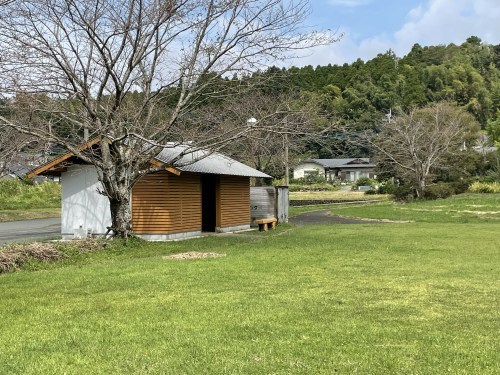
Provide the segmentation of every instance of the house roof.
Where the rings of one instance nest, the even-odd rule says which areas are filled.
[[[174,163],[174,167],[181,171],[200,173],[238,176],[253,177],[272,178],[272,177],[220,153],[211,153],[205,150],[188,153]],[[190,146],[182,145],[170,148],[166,148],[159,153],[155,158],[162,163],[169,163]]]
[[[369,158],[342,158],[338,159],[308,159],[303,161],[303,163],[310,162],[320,165],[325,168],[372,168],[376,166],[375,164],[371,164]]]
[[[496,152],[498,149],[498,147],[494,146],[475,146],[474,145],[473,150],[483,155],[485,155],[489,153]]]
[[[174,168],[168,167],[166,169],[176,174],[183,172],[190,172],[212,174],[253,177],[272,178],[272,177],[220,153],[211,153],[205,149],[193,152],[189,152],[173,163]],[[58,169],[62,163],[75,156],[71,151],[52,160],[45,164],[34,169],[27,174],[29,178]],[[168,147],[161,151],[151,162],[155,165],[159,163],[169,164],[190,146],[184,145],[180,145],[173,147]],[[96,137],[79,148],[79,150],[94,146],[99,142]]]

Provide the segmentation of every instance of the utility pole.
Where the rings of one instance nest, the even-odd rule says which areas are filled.
[[[289,150],[288,141],[288,134],[285,134],[285,185],[288,186],[289,186],[289,158],[288,154]]]
[[[285,117],[285,126],[284,143],[284,147],[285,167],[285,185],[289,187],[289,154],[288,133],[288,124],[287,117]]]

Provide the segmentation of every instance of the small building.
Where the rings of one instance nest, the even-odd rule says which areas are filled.
[[[376,165],[371,163],[369,158],[346,158],[342,159],[309,159],[305,160],[295,167],[293,173],[293,178],[304,178],[311,174],[319,173],[319,175],[325,177],[326,180],[333,182],[354,182],[363,177],[376,178],[375,169]]]
[[[180,166],[144,175],[132,188],[132,233],[147,240],[167,240],[200,235],[204,232],[222,232],[246,229],[250,228],[250,178],[269,178],[272,177],[219,153],[201,155],[187,154],[178,162]],[[98,192],[103,190],[94,166],[84,164],[73,153],[67,153],[32,171],[29,175],[60,175],[62,189],[62,197],[61,232],[63,239],[72,239],[76,234],[87,233],[95,235],[104,235],[111,224],[111,216],[108,198]],[[168,163],[174,154],[180,155],[179,147],[166,149],[155,158],[155,162]]]

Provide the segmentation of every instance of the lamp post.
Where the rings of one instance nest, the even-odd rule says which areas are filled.
[[[252,118],[247,119],[247,124],[249,127],[253,127],[253,124],[254,126],[257,122],[257,119],[253,118],[255,117],[250,117]]]

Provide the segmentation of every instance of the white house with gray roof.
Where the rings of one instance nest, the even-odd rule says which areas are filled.
[[[305,160],[295,167],[293,171],[293,176],[295,179],[304,178],[308,175],[318,173],[329,181],[350,182],[354,182],[363,177],[376,178],[375,169],[376,165],[370,162],[370,158],[343,158],[341,159],[309,159]]]

